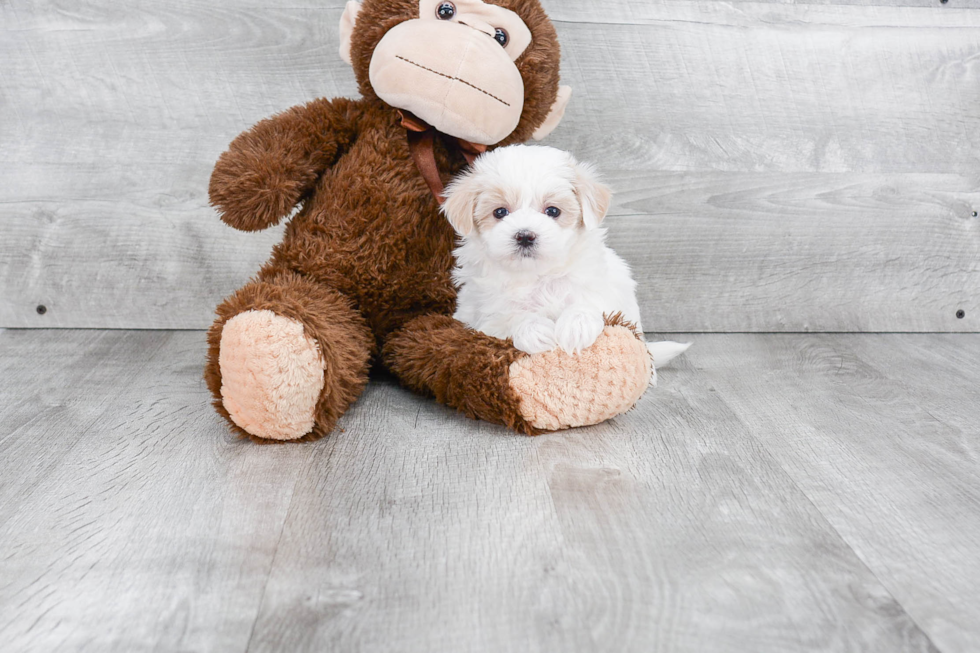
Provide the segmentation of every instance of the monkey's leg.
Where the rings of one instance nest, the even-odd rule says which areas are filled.
[[[513,348],[512,344],[469,329],[450,317],[433,315],[416,318],[388,337],[382,352],[385,363],[409,388],[435,397],[437,401],[456,408],[470,417],[505,425],[521,433],[530,434],[598,423],[624,412],[635,404],[650,382],[652,366],[645,344],[631,328],[617,320],[608,320],[604,332],[592,346],[574,356],[558,350],[530,356]]]
[[[209,351],[205,375],[217,411],[228,420],[233,430],[254,440],[314,440],[329,434],[338,419],[361,393],[367,381],[369,362],[375,347],[375,340],[363,318],[339,292],[293,273],[279,273],[249,283],[219,305],[217,318],[208,334]]]

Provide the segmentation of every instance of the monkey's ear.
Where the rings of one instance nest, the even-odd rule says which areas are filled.
[[[610,206],[612,195],[611,189],[599,181],[594,169],[591,165],[583,163],[575,163],[575,191],[581,204],[583,219],[586,229],[593,229],[597,228],[606,215]]]
[[[469,235],[474,229],[475,212],[480,192],[478,182],[470,175],[465,174],[449,184],[446,188],[444,193],[446,200],[442,205],[441,210],[458,234],[464,236]]]
[[[532,138],[539,141],[548,136],[558,125],[562,119],[572,94],[572,88],[569,86],[560,86],[555,101],[550,110],[550,111],[543,124],[533,133]]]
[[[351,46],[351,38],[357,15],[360,9],[360,2],[356,0],[351,0],[347,2],[340,23],[340,46],[339,50],[341,58],[350,65],[352,65]]]

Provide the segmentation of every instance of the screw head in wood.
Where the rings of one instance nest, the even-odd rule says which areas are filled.
[[[956,317],[959,319],[963,319],[965,316],[965,311],[962,309],[960,309],[956,311]]]
[[[45,305],[41,304],[36,307],[36,313],[40,315],[44,315],[47,311],[47,309]]]

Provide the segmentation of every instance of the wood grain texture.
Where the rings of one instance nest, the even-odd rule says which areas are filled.
[[[718,173],[693,175],[682,173],[644,174],[616,170],[617,215],[609,218],[609,242],[645,281],[637,288],[645,329],[659,331],[680,323],[689,331],[977,331],[980,320],[980,220],[972,216],[972,207],[980,205],[977,177],[947,175],[913,175]]]
[[[310,451],[303,448],[260,448],[233,439],[214,418],[201,375],[204,335],[158,332],[0,331],[0,584],[0,638],[6,651],[54,651],[245,650],[298,471],[307,463]]]
[[[980,563],[975,542],[980,541],[980,424],[976,389],[980,342],[975,335],[896,335],[877,337],[837,335],[803,339],[777,336],[698,337],[698,353],[716,391],[761,443],[942,651],[967,653],[980,647]]]
[[[632,412],[599,426],[528,439],[463,417],[376,377],[335,435],[310,445],[264,447],[231,439],[211,409],[199,374],[203,332],[0,331],[0,636],[11,650],[404,651],[883,651],[970,651],[980,646],[976,604],[966,592],[980,582],[980,567],[969,556],[978,537],[976,440],[967,429],[980,409],[965,398],[978,373],[965,357],[980,354],[980,336],[703,336]]]
[[[931,650],[930,644],[839,541],[716,398],[705,397],[704,420],[670,419],[679,408],[690,415],[697,400],[679,395],[660,405],[652,398],[632,415],[601,427],[525,440],[493,427],[466,422],[420,398],[365,398],[331,453],[327,468],[298,486],[249,650],[478,651],[646,651],[656,643],[664,651],[786,651],[813,646],[817,650],[837,650],[856,645],[865,650]],[[311,522],[298,506],[323,506],[322,517]],[[322,546],[310,547],[325,531],[330,534]]]
[[[830,330],[977,331],[979,221],[971,217],[980,204],[980,3],[953,0],[946,6],[913,2],[602,2],[579,0],[547,3],[563,42],[563,77],[577,89],[566,118],[550,142],[597,164],[618,191],[616,215],[630,216],[629,225],[611,220],[612,237],[637,269],[648,328],[667,330]],[[295,2],[275,7],[253,1],[108,3],[51,1],[0,4],[0,326],[204,328],[216,304],[258,269],[280,233],[240,234],[220,224],[205,200],[212,163],[235,135],[261,118],[317,96],[354,96],[353,77],[336,53],[341,2]]]

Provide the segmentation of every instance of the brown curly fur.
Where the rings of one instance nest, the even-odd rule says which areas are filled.
[[[636,338],[642,342],[646,342],[642,331],[639,331],[635,323],[631,321],[626,320],[621,311],[611,314],[604,314],[605,326],[621,326],[627,328],[634,336]]]
[[[525,354],[513,348],[509,339],[504,347],[501,341],[478,332],[459,329],[457,321],[448,316],[429,315],[416,318],[387,340],[382,353],[385,364],[410,389],[433,397],[439,402],[455,407],[469,417],[502,423],[515,431],[529,435],[538,433],[512,406],[519,405],[519,399],[508,384],[510,364]]]
[[[506,425],[526,434],[532,431],[519,414],[519,400],[506,384],[507,365],[522,354],[510,345],[466,328],[451,318],[456,296],[450,277],[455,236],[410,157],[406,135],[395,110],[376,97],[367,77],[371,53],[390,27],[418,15],[418,0],[364,0],[352,37],[352,60],[363,99],[319,99],[266,119],[236,138],[217,163],[209,186],[210,199],[228,225],[247,231],[263,229],[284,219],[300,201],[303,208],[289,221],[283,239],[255,279],[222,303],[208,336],[209,353],[205,376],[217,409],[235,431],[252,438],[233,423],[222,404],[218,351],[224,322],[243,311],[267,309],[302,322],[307,333],[317,340],[326,363],[325,386],[315,409],[315,428],[303,440],[325,436],[365,386],[371,357],[384,346],[384,363],[411,388],[431,395],[473,417]],[[518,12],[532,32],[533,43],[516,62],[524,80],[527,98],[519,125],[500,145],[527,140],[548,114],[558,90],[559,50],[554,29],[536,0],[502,0],[496,3]],[[434,153],[445,182],[466,164],[453,139],[439,134]]]

